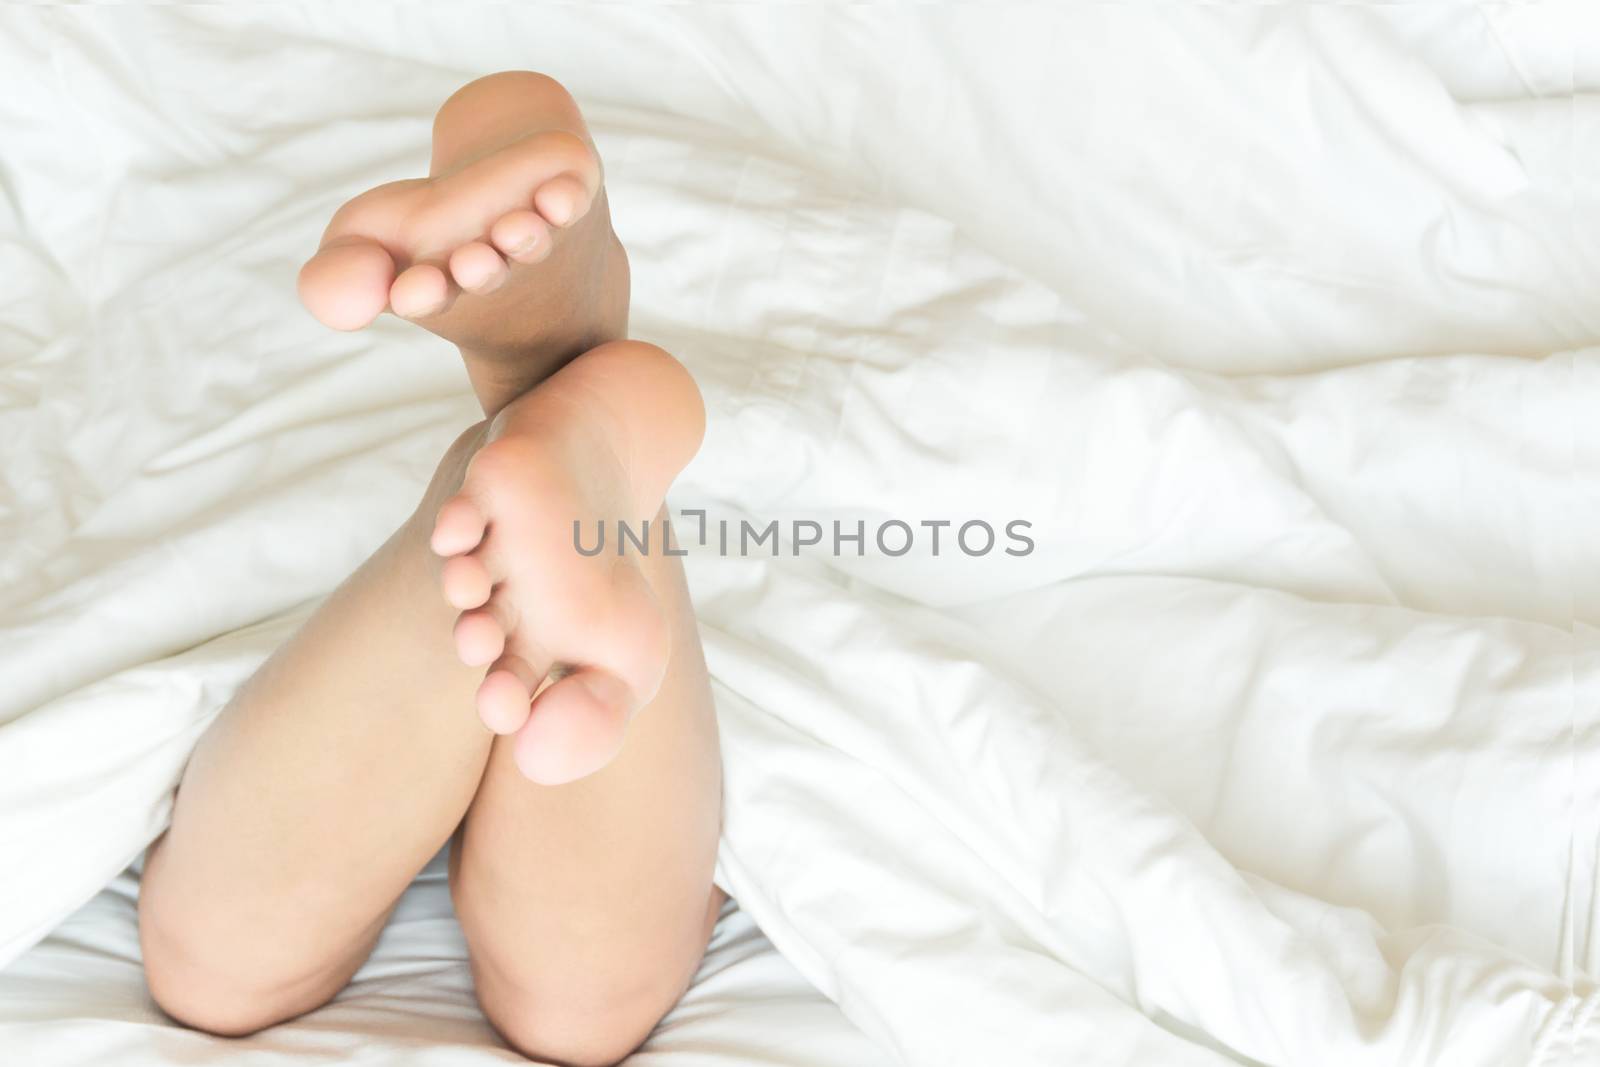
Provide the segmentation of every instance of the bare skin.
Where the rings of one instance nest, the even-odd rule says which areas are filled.
[[[581,352],[626,335],[629,279],[626,253],[612,230],[599,159],[577,106],[561,86],[541,75],[517,71],[478,80],[452,95],[435,118],[431,177],[386,183],[341,206],[327,226],[320,250],[302,269],[298,288],[307,307],[328,326],[345,330],[365,327],[387,308],[458,345],[483,408],[491,414]]]
[[[378,189],[340,210],[300,282],[308,307],[335,326],[358,328],[389,305],[459,345],[486,415],[448,450],[414,514],[239,691],[201,741],[181,781],[171,828],[148,852],[140,901],[141,939],[152,996],[176,1020],[222,1035],[246,1034],[318,1007],[339,991],[366,957],[402,890],[452,833],[451,883],[484,1013],[511,1045],[533,1058],[576,1064],[614,1063],[636,1047],[689,983],[723,898],[710,883],[720,819],[720,769],[711,697],[679,561],[663,554],[581,557],[571,546],[571,524],[657,516],[668,484],[698,447],[704,416],[692,379],[664,351],[619,337],[626,326],[626,259],[610,228],[598,164],[575,106],[556,83],[519,72],[479,80],[447,101],[435,124],[434,180]]]

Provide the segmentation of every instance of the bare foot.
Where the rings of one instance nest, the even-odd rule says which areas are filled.
[[[386,183],[356,197],[335,212],[317,252],[300,271],[299,292],[307,308],[324,324],[343,331],[363,328],[387,308],[458,345],[483,409],[491,414],[581,352],[626,334],[629,275],[626,255],[611,227],[600,163],[576,103],[558,83],[538,73],[508,72],[473,81],[448,99],[435,118],[431,177]]]
[[[648,551],[663,551],[665,526],[658,517],[666,490],[699,446],[705,420],[699,393],[684,367],[657,347],[637,341],[618,341],[585,353],[530,392],[511,401],[488,424],[486,442],[468,464],[460,490],[440,507],[430,544],[444,560],[441,582],[445,599],[461,613],[454,629],[458,655],[466,665],[490,667],[476,695],[479,715],[496,734],[517,734],[513,753],[526,777],[545,784],[563,783],[597,771],[617,755],[630,717],[656,695],[670,658],[670,631],[631,544],[625,554],[616,538],[617,522],[650,522]],[[600,523],[607,529],[604,551],[584,556],[575,545],[574,523],[581,524],[585,549],[592,548]]]

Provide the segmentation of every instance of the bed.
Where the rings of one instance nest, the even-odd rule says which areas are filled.
[[[421,875],[353,986],[325,1010],[238,1042],[172,1027],[142,991],[134,923],[139,855],[162,828],[188,748],[239,682],[394,525],[473,406],[446,345],[389,321],[354,336],[324,332],[294,302],[292,275],[333,206],[369,184],[419,171],[437,102],[476,73],[531,66],[566,81],[590,115],[634,267],[634,332],[680,355],[708,397],[708,441],[669,502],[731,521],[864,525],[865,550],[737,555],[691,544],[687,565],[717,696],[728,782],[718,880],[733,896],[693,989],[630,1064],[769,1064],[1556,1065],[1600,1062],[1600,636],[1600,301],[1600,16],[1577,3],[1358,6],[1071,6],[1018,9],[386,7],[11,10],[0,16],[0,268],[0,881],[0,1065],[516,1062],[476,1013],[437,861]],[[1028,523],[1031,552],[883,551],[869,531],[925,521]]]

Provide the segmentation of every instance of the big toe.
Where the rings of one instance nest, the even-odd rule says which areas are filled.
[[[600,669],[586,668],[571,673],[546,689],[533,703],[530,716],[515,737],[513,756],[524,777],[541,784],[557,785],[583,778],[610,763],[621,749],[633,701],[627,686],[617,677]]]
[[[387,251],[377,243],[362,237],[332,241],[317,252],[300,270],[297,286],[301,301],[319,321],[332,328],[346,331],[360,329],[375,320],[388,304],[390,286],[395,278],[395,263]]]

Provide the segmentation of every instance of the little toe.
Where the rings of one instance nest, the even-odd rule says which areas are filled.
[[[542,217],[553,225],[559,227],[567,227],[579,220],[590,206],[591,198],[588,188],[580,178],[572,175],[559,175],[543,183],[535,192],[533,197],[534,205]]]
[[[323,324],[338,330],[357,330],[369,324],[388,306],[390,288],[395,279],[395,264],[389,253],[377,242],[362,237],[346,237],[329,241],[302,266],[296,287],[303,304]]]
[[[457,555],[445,561],[441,570],[441,586],[446,602],[458,610],[469,610],[483,606],[489,600],[492,590],[492,580],[482,561],[473,555]]]
[[[535,782],[552,786],[573,781],[598,771],[614,759],[622,747],[627,721],[634,708],[631,693],[622,681],[610,673],[592,668],[575,670],[547,688],[531,706],[529,718],[517,733],[513,750],[514,759],[524,776]]]
[[[430,541],[430,547],[435,554],[442,556],[454,556],[473,551],[482,541],[487,525],[486,518],[476,504],[465,496],[458,495],[449,499],[440,507]]]
[[[526,264],[541,261],[549,255],[552,245],[548,224],[540,215],[531,210],[524,209],[510,212],[500,217],[491,228],[489,236],[492,244],[513,261]]]
[[[508,270],[505,262],[494,248],[480,241],[474,241],[460,246],[450,255],[448,263],[450,274],[463,290],[476,294],[488,293],[499,287],[508,278]]]
[[[455,624],[454,637],[458,657],[464,665],[476,667],[490,664],[500,657],[505,645],[505,634],[492,612],[484,607],[461,614]]]
[[[390,287],[387,302],[396,315],[409,319],[422,318],[442,310],[448,302],[450,294],[450,282],[441,269],[431,264],[416,264],[401,272]]]

